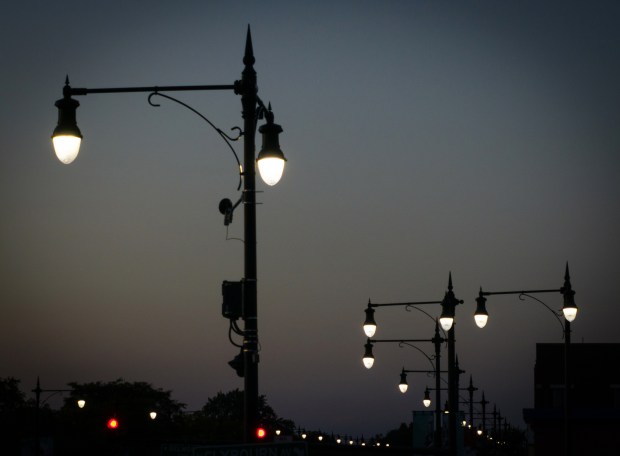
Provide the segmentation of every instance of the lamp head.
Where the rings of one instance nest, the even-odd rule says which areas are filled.
[[[444,331],[449,331],[452,327],[455,313],[454,304],[451,302],[449,294],[451,292],[446,292],[444,299],[442,301],[442,312],[439,319],[440,324]]]
[[[568,322],[572,322],[576,317],[578,310],[577,306],[574,300],[575,291],[573,291],[571,286],[569,273],[568,264],[566,266],[564,286],[560,290],[563,296],[563,306],[562,311],[565,317]]]
[[[407,377],[405,372],[404,369],[403,370],[400,375],[400,382],[398,386],[399,386],[399,390],[404,394],[408,389]]]
[[[82,136],[76,121],[76,111],[79,106],[79,102],[71,97],[69,82],[67,77],[63,93],[63,97],[55,102],[55,105],[58,109],[58,123],[52,135],[53,144],[56,155],[62,163],[68,164],[75,160],[79,152]]]
[[[457,304],[462,303],[462,301],[457,300],[454,294],[453,289],[451,273],[449,275],[448,287],[448,291],[446,292],[441,304],[442,308],[442,312],[440,316],[439,321],[444,331],[449,331],[452,327],[454,320],[455,312],[455,308]]]
[[[374,314],[375,310],[371,307],[370,300],[368,306],[365,310],[366,316],[365,321],[363,327],[366,336],[370,338],[374,336],[377,326],[374,318]]]
[[[281,126],[274,123],[274,116],[270,107],[266,114],[267,123],[260,127],[259,131],[262,135],[262,147],[257,158],[257,164],[261,177],[266,184],[272,186],[278,183],[282,176],[286,160],[279,144],[279,135],[283,130]]]
[[[486,326],[488,319],[488,313],[486,309],[485,302],[486,304],[486,299],[483,295],[481,288],[479,294],[480,295],[476,299],[477,306],[474,317],[476,323],[479,328],[483,328]]]
[[[362,361],[363,361],[364,366],[368,369],[372,368],[372,367],[374,363],[374,356],[372,350],[372,344],[369,340],[365,345],[365,353]]]
[[[427,387],[424,394],[423,404],[427,409],[431,404],[430,392],[429,391]]]

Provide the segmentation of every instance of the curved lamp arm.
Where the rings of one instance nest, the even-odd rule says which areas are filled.
[[[415,345],[411,343],[404,341],[400,341],[399,343],[399,347],[408,346],[415,349],[426,357],[430,364],[431,364],[433,371],[435,370],[435,365],[433,361],[434,356],[432,357],[428,355],[421,349]]]
[[[525,296],[526,297],[532,299],[543,305],[546,308],[552,313],[560,325],[563,331],[562,336],[564,338],[565,327],[560,317],[562,314],[555,311],[548,305],[546,303],[539,299],[527,293],[523,292],[518,295],[519,299],[523,301]]]
[[[237,130],[238,134],[235,138],[228,135],[215,125],[206,117],[201,113],[187,104],[175,98],[157,91],[151,92],[148,97],[148,103],[154,107],[160,107],[160,104],[152,102],[152,97],[159,96],[175,102],[180,105],[186,108],[197,115],[210,125],[220,136],[225,142],[233,154],[237,163],[240,172],[237,190],[240,190],[242,183],[241,175],[242,177],[243,168],[237,154],[229,141],[238,141],[243,135],[243,131],[238,127],[234,127],[230,130]]]

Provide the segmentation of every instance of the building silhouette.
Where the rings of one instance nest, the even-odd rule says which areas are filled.
[[[567,455],[578,456],[595,454],[599,456],[620,454],[620,344],[612,343],[577,343],[568,345],[568,377],[569,381],[568,398],[565,394],[565,344],[537,344],[534,383],[534,409],[524,409],[524,419],[533,434],[533,443],[534,455],[539,456]],[[567,416],[564,406],[567,399],[569,404]],[[565,439],[568,443],[569,451],[565,451]]]

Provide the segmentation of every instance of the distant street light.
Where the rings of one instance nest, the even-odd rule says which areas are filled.
[[[242,315],[245,324],[243,330],[237,331],[243,338],[244,414],[244,435],[246,442],[257,441],[254,432],[259,422],[258,405],[259,401],[258,386],[258,337],[257,298],[256,195],[255,175],[257,165],[260,174],[267,185],[275,185],[281,178],[286,160],[280,147],[278,137],[283,128],[274,123],[274,116],[270,106],[266,106],[257,94],[257,77],[253,66],[255,61],[250,31],[248,26],[243,62],[245,66],[240,81],[227,85],[168,86],[106,88],[72,88],[67,77],[62,98],[54,104],[58,109],[58,122],[52,136],[55,153],[62,163],[68,164],[75,160],[79,152],[82,136],[76,120],[76,111],[80,103],[71,97],[90,94],[150,92],[148,102],[153,106],[159,106],[150,100],[156,95],[180,104],[198,115],[217,131],[235,155],[243,184],[243,194],[235,206],[227,199],[220,204],[220,209],[224,215],[227,226],[232,219],[232,213],[239,203],[244,203],[244,267]],[[188,105],[163,93],[174,91],[232,91],[241,96],[243,128],[235,127],[240,133],[237,137],[229,137],[204,116]],[[243,165],[239,160],[229,141],[237,141],[242,135],[244,140]],[[257,130],[262,134],[262,147],[256,158],[255,143],[257,121],[264,118],[267,122]]]
[[[430,390],[429,392],[428,386],[425,390],[424,395],[423,401],[422,401],[424,406],[427,408],[431,405]],[[438,401],[437,401],[438,403],[440,402]]]
[[[518,295],[520,300],[524,300],[525,296],[541,304],[552,313],[563,329],[564,347],[564,449],[565,455],[569,455],[571,450],[570,441],[570,357],[571,323],[577,316],[578,308],[574,300],[575,291],[572,288],[570,280],[569,268],[568,263],[566,263],[563,286],[558,289],[540,289],[534,290],[512,291],[484,292],[480,287],[478,298],[476,298],[477,306],[474,316],[476,324],[481,328],[486,326],[488,319],[488,313],[486,307],[486,296],[495,295]],[[544,302],[532,295],[542,293],[560,293],[563,297],[563,306],[560,312],[556,312]],[[564,322],[559,318],[564,315]]]
[[[417,306],[431,304],[440,304],[442,309],[439,321],[443,329],[448,332],[447,342],[448,346],[448,402],[453,411],[448,420],[449,453],[453,455],[457,453],[457,423],[456,419],[458,412],[458,381],[459,369],[457,368],[454,325],[455,311],[456,306],[464,302],[456,298],[453,290],[452,277],[449,273],[448,288],[442,301],[408,302],[400,303],[385,303],[381,304],[373,303],[369,300],[365,313],[366,314],[363,326],[364,333],[368,337],[363,358],[363,364],[369,370],[374,364],[374,357],[371,346],[375,342],[398,342],[402,344],[406,342],[412,342],[415,340],[384,340],[370,339],[376,334],[377,324],[374,315],[376,307],[397,306],[404,306],[408,310],[412,308],[424,313],[432,319],[436,320]],[[437,440],[435,445],[439,448],[441,439]],[[436,425],[436,429],[440,430],[440,424]],[[438,396],[437,405],[441,401]],[[440,389],[437,384],[436,390]],[[438,338],[438,328],[436,332]]]
[[[36,388],[31,391],[35,393],[35,401],[36,405],[35,416],[35,454],[39,454],[42,450],[41,451],[40,436],[41,431],[40,428],[40,410],[42,405],[53,396],[57,394],[68,392],[72,392],[72,389],[42,389],[40,385],[40,380],[38,376],[37,379]],[[41,393],[52,393],[45,400],[41,401]],[[77,405],[81,408],[79,404],[80,400]]]

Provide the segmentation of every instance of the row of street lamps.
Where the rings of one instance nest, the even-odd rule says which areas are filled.
[[[283,129],[274,122],[274,116],[270,106],[266,106],[258,96],[258,92],[251,35],[248,27],[241,80],[226,85],[168,86],[101,88],[72,88],[67,77],[63,91],[63,97],[55,103],[58,110],[58,123],[52,136],[55,153],[61,162],[67,164],[75,160],[80,150],[82,134],[77,125],[76,114],[79,102],[71,97],[92,94],[149,92],[148,101],[153,106],[160,106],[151,101],[153,97],[159,96],[178,103],[198,115],[214,128],[235,154],[243,183],[243,195],[235,205],[226,199],[219,206],[225,217],[225,224],[231,223],[233,210],[242,202],[244,209],[244,277],[242,281],[242,303],[240,316],[244,322],[243,330],[231,321],[231,328],[244,339],[241,345],[242,370],[244,381],[244,439],[249,442],[254,440],[253,432],[259,422],[258,409],[258,346],[256,227],[256,188],[255,181],[256,167],[267,185],[275,185],[282,176],[286,159],[280,147],[278,138]],[[368,303],[364,330],[368,338],[364,360],[365,367],[370,368],[375,360],[371,350],[374,342],[397,342],[402,345],[418,342],[432,342],[436,344],[435,363],[428,357],[438,378],[440,356],[438,346],[445,341],[448,347],[448,401],[450,413],[449,426],[449,445],[452,452],[456,449],[456,412],[458,408],[458,377],[460,372],[457,367],[455,344],[454,323],[456,306],[464,302],[454,296],[451,274],[443,300],[412,303],[380,304]],[[435,338],[424,340],[401,339],[387,340],[370,339],[375,335],[374,307],[395,305],[420,310],[417,306],[426,304],[441,304],[441,314],[437,320],[448,337],[440,342],[437,329]],[[238,136],[230,137],[192,107],[164,93],[176,91],[223,91],[231,91],[241,96],[243,128],[235,127],[239,132]],[[521,299],[539,293],[560,292],[564,297],[563,315],[566,321],[563,325],[566,345],[565,356],[566,401],[565,405],[566,435],[568,439],[568,345],[570,341],[570,324],[578,314],[574,300],[567,265],[564,286],[553,290],[534,290],[515,292],[484,292],[480,289],[474,318],[478,326],[482,328],[487,324],[486,296],[497,294],[519,294]],[[258,120],[264,118],[267,122],[257,130],[262,134],[263,146],[255,157],[255,136]],[[230,143],[244,137],[243,164],[238,158]],[[440,388],[436,385],[437,395]]]
[[[448,398],[446,410],[449,414],[448,423],[448,451],[455,456],[457,447],[456,434],[458,406],[459,375],[463,372],[459,369],[455,349],[454,325],[456,305],[464,303],[454,296],[451,273],[448,282],[448,289],[442,301],[433,301],[379,304],[368,302],[363,329],[367,338],[364,355],[362,359],[364,366],[369,370],[374,364],[373,344],[380,342],[392,342],[413,347],[426,356],[433,366],[433,371],[402,370],[399,390],[404,393],[408,388],[406,373],[411,372],[434,373],[436,382],[436,396],[435,413],[436,419],[434,445],[438,450],[441,444],[440,435],[440,388],[439,383],[440,371],[440,345],[447,340],[448,348]],[[570,412],[569,381],[570,375],[569,364],[570,324],[577,316],[578,308],[574,300],[575,293],[571,285],[568,263],[566,264],[563,286],[558,289],[543,289],[516,291],[485,292],[480,289],[474,318],[476,325],[481,328],[485,327],[488,321],[488,312],[486,308],[486,296],[497,295],[517,294],[521,300],[527,297],[539,302],[552,312],[563,328],[565,349],[564,354],[565,383],[564,392],[565,396],[564,409],[564,442],[565,454],[570,454],[570,443],[569,416]],[[406,306],[406,309],[413,308],[422,311],[417,306],[428,304],[441,304],[441,314],[436,321],[436,334],[434,339],[372,339],[376,333],[375,308],[386,306]],[[542,301],[532,295],[541,293],[560,293],[563,297],[563,306],[559,314]],[[413,343],[434,342],[436,351],[432,359]],[[430,392],[427,386],[423,401],[426,407],[431,405]],[[437,321],[448,335],[448,340],[440,338],[437,327]],[[470,379],[470,395],[470,403],[472,400],[473,386]],[[560,318],[561,314],[565,318],[563,323]]]

